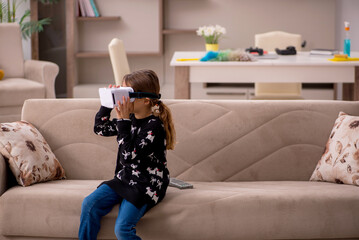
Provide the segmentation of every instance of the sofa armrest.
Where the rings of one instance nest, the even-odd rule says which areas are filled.
[[[57,64],[50,62],[46,61],[32,60],[25,60],[25,78],[31,80],[36,81],[45,85],[46,92],[45,97],[48,98],[55,98],[55,81],[56,77],[59,72],[59,68]]]
[[[0,153],[0,196],[8,189],[7,182],[7,170],[6,163],[4,158]]]

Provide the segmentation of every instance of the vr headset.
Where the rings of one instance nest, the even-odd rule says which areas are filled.
[[[159,99],[161,98],[161,94],[158,95],[153,93],[141,92],[134,92],[134,90],[130,87],[122,87],[118,88],[99,88],[99,93],[100,97],[101,105],[108,108],[113,108],[118,105],[117,103],[119,100],[121,104],[123,96],[124,96],[126,100],[129,96],[130,102],[132,102],[137,98],[142,98]]]

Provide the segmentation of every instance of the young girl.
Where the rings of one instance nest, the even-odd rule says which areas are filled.
[[[138,98],[132,103],[123,97],[122,104],[118,102],[119,107],[115,107],[118,119],[110,120],[111,109],[102,106],[96,115],[94,130],[96,134],[103,136],[117,136],[118,152],[115,174],[114,179],[102,183],[95,191],[85,198],[82,204],[81,220],[79,234],[79,239],[96,239],[100,228],[100,219],[111,211],[115,204],[120,204],[119,210],[115,225],[115,234],[118,239],[140,239],[136,234],[135,226],[142,216],[164,198],[169,181],[169,172],[167,168],[166,149],[173,149],[175,144],[175,131],[172,121],[171,113],[167,106],[159,100],[160,96],[160,87],[157,75],[152,70],[140,70],[124,76],[122,87],[131,87],[137,92],[153,93],[154,98]]]

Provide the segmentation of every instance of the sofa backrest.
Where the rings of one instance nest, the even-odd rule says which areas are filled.
[[[3,69],[5,73],[5,78],[13,78],[20,77],[20,78],[24,77],[24,60],[22,44],[22,39],[21,35],[20,26],[18,23],[0,23],[0,54],[1,52],[0,61],[0,69]]]
[[[177,133],[177,144],[174,151],[168,151],[168,164],[171,176],[193,181],[237,181],[280,180],[308,180],[322,154],[335,120],[340,111],[353,115],[359,115],[359,102],[329,101],[290,101],[196,100],[164,100],[172,111]],[[101,137],[94,134],[93,129],[94,117],[100,106],[99,99],[35,99],[26,101],[24,105],[22,119],[31,122],[42,133],[66,171],[67,179],[108,179],[113,178],[117,152],[117,145],[115,137]]]

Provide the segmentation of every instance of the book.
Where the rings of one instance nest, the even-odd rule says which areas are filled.
[[[334,49],[312,49],[310,52],[311,55],[331,55],[338,54],[339,52],[338,50]]]
[[[90,0],[82,0],[84,3],[86,14],[89,17],[95,17],[95,15],[94,11],[90,2]]]
[[[76,12],[76,17],[80,17],[81,16],[80,9],[80,5],[77,1]]]
[[[84,17],[88,16],[86,15],[85,6],[83,0],[78,0],[79,5],[80,9],[80,16]]]
[[[90,0],[91,5],[95,14],[95,17],[99,17],[100,15],[97,8],[94,0]]]

